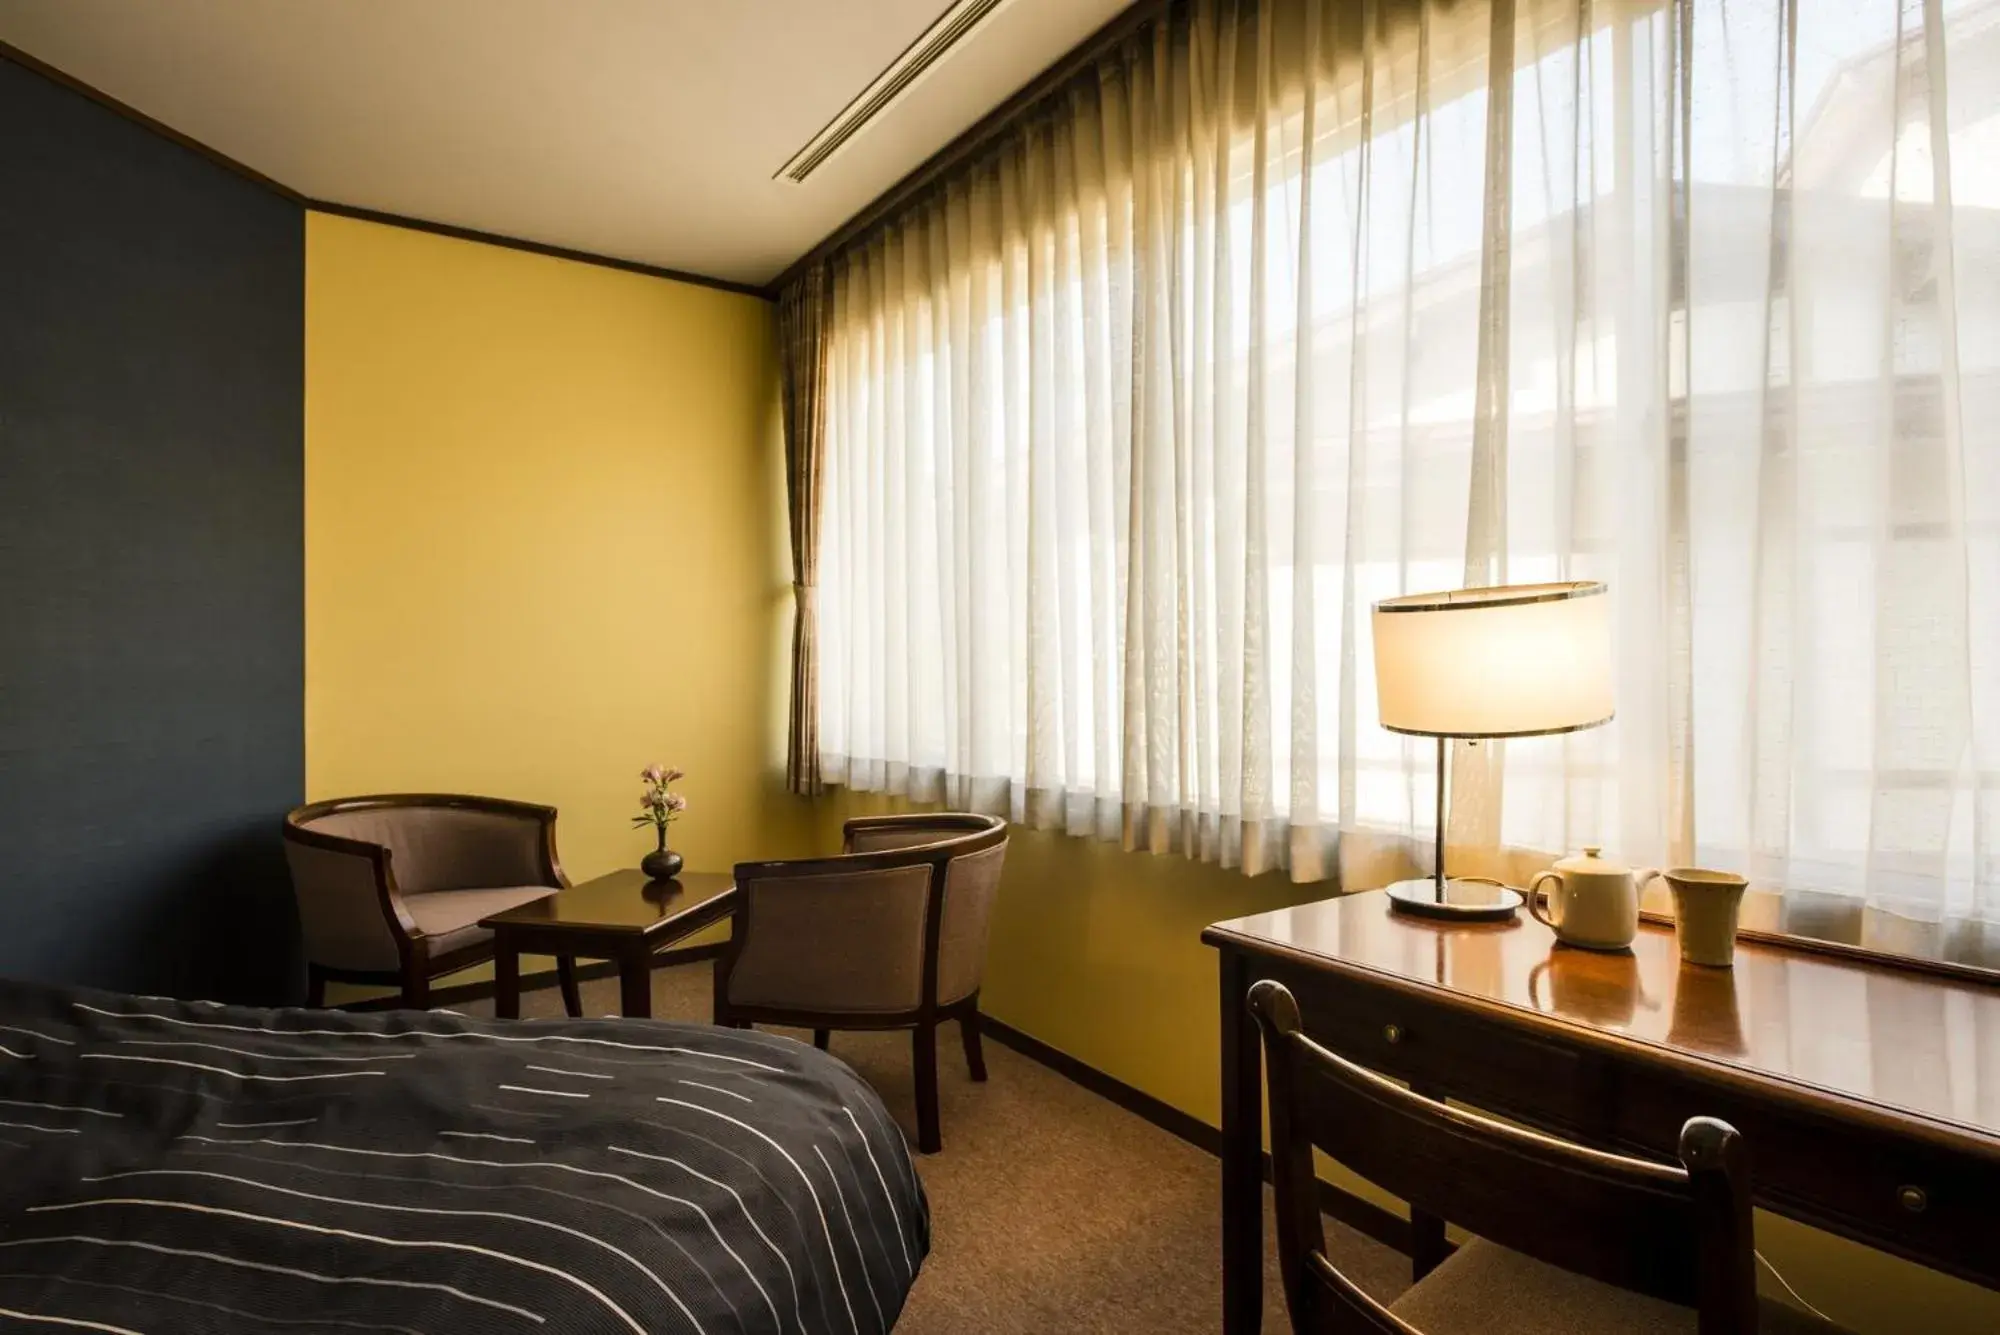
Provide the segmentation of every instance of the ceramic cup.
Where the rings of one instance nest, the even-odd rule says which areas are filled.
[[[1729,872],[1686,867],[1667,869],[1659,874],[1667,881],[1675,903],[1676,934],[1684,962],[1719,968],[1732,968],[1740,909],[1747,881],[1742,875]]]

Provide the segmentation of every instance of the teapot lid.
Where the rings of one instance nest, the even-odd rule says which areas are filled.
[[[1623,864],[1603,857],[1601,846],[1584,846],[1582,853],[1561,859],[1554,864],[1558,872],[1612,875],[1628,874],[1631,869]]]

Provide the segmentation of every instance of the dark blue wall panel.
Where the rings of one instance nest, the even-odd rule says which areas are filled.
[[[298,965],[297,928],[276,831],[303,787],[303,213],[300,207],[21,67],[0,59],[0,975],[247,1000],[289,994]]]

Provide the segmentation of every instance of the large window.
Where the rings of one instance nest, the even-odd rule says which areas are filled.
[[[1601,577],[1614,592],[1619,640],[1618,720],[1595,733],[1454,750],[1453,856],[1607,843],[1633,860],[1697,859],[1921,920],[2000,919],[2000,801],[2000,61],[2000,6],[1992,0],[1797,0],[1793,3],[1194,4],[1077,83],[1046,112],[838,266],[819,606],[821,747],[832,781],[1000,808],[1028,820],[1300,877],[1393,875],[1427,854],[1433,754],[1376,726],[1367,609],[1379,597],[1462,584]]]

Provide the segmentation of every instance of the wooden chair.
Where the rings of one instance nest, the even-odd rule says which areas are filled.
[[[478,926],[480,919],[556,893],[568,885],[556,857],[554,808],[488,797],[434,794],[398,794],[346,798],[300,806],[285,817],[284,839],[308,957],[309,1005],[322,1007],[328,980],[400,987],[406,1007],[428,1008],[430,980],[493,958],[492,933]],[[573,957],[558,958],[558,976],[568,1014],[582,1014]]]
[[[1729,1125],[1696,1117],[1681,1129],[1678,1168],[1600,1152],[1500,1123],[1420,1096],[1328,1052],[1302,1033],[1296,1000],[1281,984],[1265,979],[1252,987],[1249,1000],[1261,1028],[1266,1056],[1281,1268],[1293,1328],[1300,1332],[1383,1332],[1389,1335],[1549,1335],[1594,1332],[1748,1335],[1759,1328],[1749,1175],[1744,1141]],[[1477,1235],[1387,1308],[1372,1299],[1337,1269],[1326,1253],[1313,1162],[1314,1146],[1383,1189]]]
[[[817,1045],[826,1049],[832,1029],[911,1029],[921,1151],[932,1154],[940,1149],[935,1030],[942,1020],[957,1019],[972,1079],[986,1080],[977,1012],[990,911],[998,886],[1008,838],[1004,820],[982,815],[943,813],[860,818],[846,822],[842,855],[805,860],[741,863],[736,866],[737,899],[730,940],[715,969],[714,1022],[743,1028],[759,1022],[811,1028]]]

